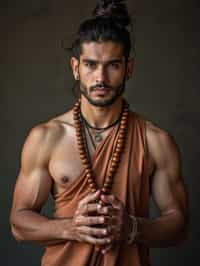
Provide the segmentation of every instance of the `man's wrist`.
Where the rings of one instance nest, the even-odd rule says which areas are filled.
[[[129,226],[130,224],[129,231],[127,240],[127,244],[129,245],[132,244],[135,240],[138,233],[138,219],[134,216],[129,214]]]
[[[76,237],[75,229],[74,227],[72,218],[66,218],[68,219],[63,219],[61,223],[62,223],[61,232],[60,230],[61,236],[61,238],[65,240],[77,240]]]

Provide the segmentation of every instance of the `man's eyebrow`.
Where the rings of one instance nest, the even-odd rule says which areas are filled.
[[[106,66],[106,64],[117,63],[122,63],[122,59],[113,59],[109,60],[102,63],[105,64]],[[100,61],[92,59],[86,58],[84,59],[83,60],[84,63],[89,63],[87,62],[92,63],[97,63],[95,64],[101,63]]]

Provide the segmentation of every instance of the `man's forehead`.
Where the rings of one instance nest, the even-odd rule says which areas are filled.
[[[120,60],[121,59],[124,57],[123,45],[122,44],[110,41],[105,41],[107,42],[86,42],[82,44],[81,55],[81,59],[86,59],[97,60],[106,61],[118,59]]]

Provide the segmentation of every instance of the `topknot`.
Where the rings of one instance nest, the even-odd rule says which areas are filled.
[[[131,21],[130,16],[129,16],[125,2],[125,0],[98,0],[97,4],[93,12],[93,16],[97,17],[108,18],[112,18],[116,23],[122,27],[126,27],[130,25]]]

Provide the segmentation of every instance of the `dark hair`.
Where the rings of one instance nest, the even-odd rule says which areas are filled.
[[[106,41],[111,41],[123,44],[125,57],[128,58],[130,53],[131,47],[130,32],[129,34],[128,26],[131,25],[131,20],[129,15],[125,4],[125,0],[99,0],[93,12],[93,17],[84,21],[81,23],[71,48],[70,49],[72,55],[79,59],[81,52],[83,42],[89,42],[93,41],[97,42]],[[133,47],[134,49],[134,42]]]

